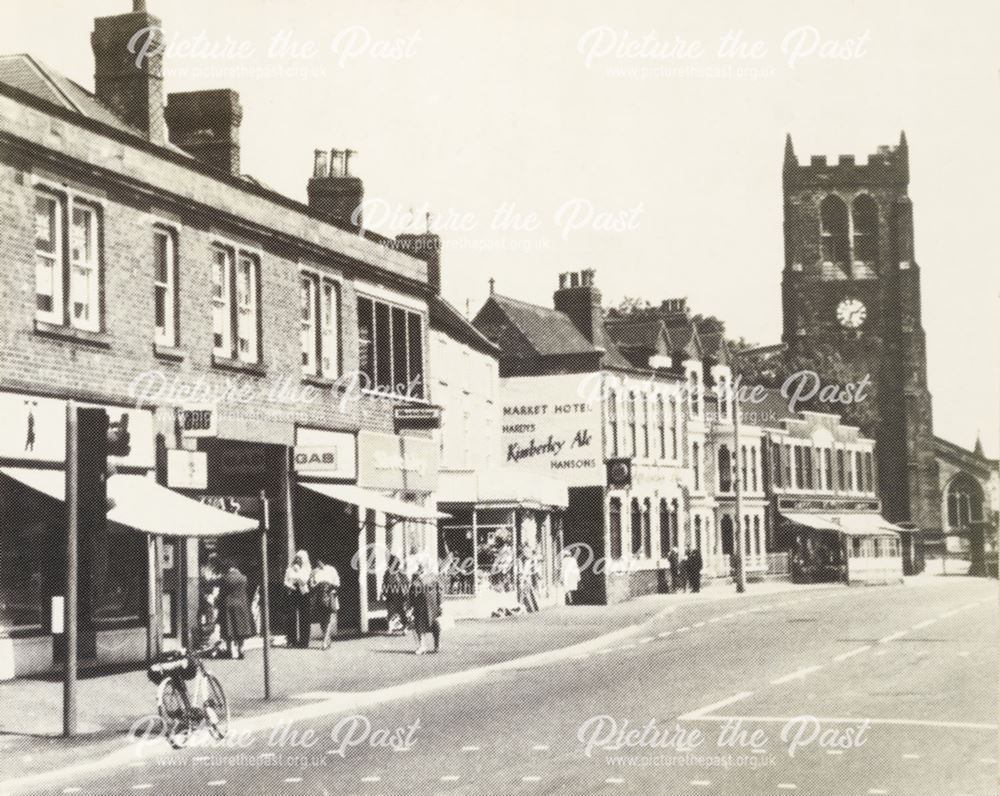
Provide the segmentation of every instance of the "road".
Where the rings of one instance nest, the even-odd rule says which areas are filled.
[[[762,596],[750,592],[742,599],[680,607],[622,643],[552,663],[494,672],[475,681],[373,707],[354,720],[341,713],[286,725],[242,739],[243,749],[186,749],[91,776],[70,778],[45,792],[92,794],[286,794],[482,793],[829,794],[982,795],[997,793],[997,689],[998,607],[996,582],[955,577],[888,587],[825,590]]]

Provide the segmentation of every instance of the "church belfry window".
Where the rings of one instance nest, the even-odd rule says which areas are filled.
[[[854,199],[852,206],[853,258],[854,278],[875,278],[875,264],[878,258],[878,230],[879,224],[877,204],[872,197],[867,194],[861,194]]]
[[[846,204],[840,197],[831,194],[824,198],[820,206],[822,274],[824,279],[846,279],[849,259],[849,222]]]

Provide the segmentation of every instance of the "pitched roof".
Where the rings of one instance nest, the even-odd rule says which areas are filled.
[[[435,295],[429,299],[429,314],[431,327],[445,332],[455,339],[477,350],[495,357],[499,357],[500,347],[488,339],[461,314],[459,310],[442,297]]]
[[[610,317],[605,320],[605,330],[610,339],[620,348],[636,348],[654,351],[658,349],[660,341],[665,339],[664,331],[662,322],[658,319],[618,317]]]
[[[537,354],[544,356],[556,355],[593,353],[596,347],[580,332],[567,315],[556,310],[532,304],[510,297],[494,293],[489,299],[497,304],[528,341]]]

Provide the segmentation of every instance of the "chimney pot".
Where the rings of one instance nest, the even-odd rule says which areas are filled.
[[[314,152],[314,166],[313,177],[323,177],[328,170],[327,155],[326,150],[317,149]]]
[[[580,278],[579,272],[570,272],[570,287],[578,287],[580,283]]]

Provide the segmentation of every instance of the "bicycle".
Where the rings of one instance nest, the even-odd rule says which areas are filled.
[[[166,738],[173,748],[182,748],[202,726],[207,726],[210,734],[217,741],[225,737],[229,730],[230,714],[225,692],[218,678],[208,670],[202,659],[205,653],[191,653],[182,649],[177,651],[165,653],[148,670],[149,679],[157,686],[157,707]],[[187,681],[193,681],[193,693],[189,694]]]

